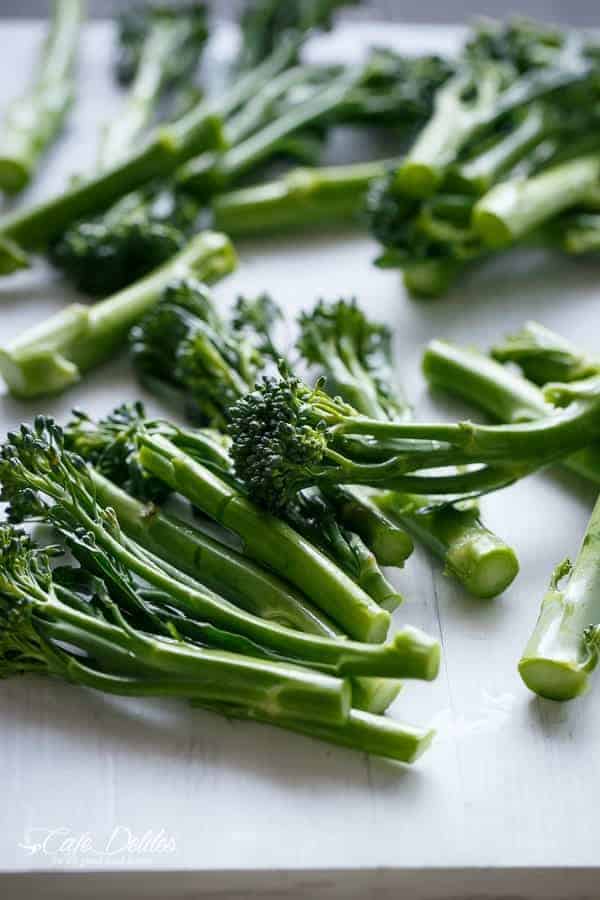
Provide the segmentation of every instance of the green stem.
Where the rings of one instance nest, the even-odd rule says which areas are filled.
[[[598,634],[600,623],[600,502],[597,501],[574,567],[565,562],[555,571],[550,588],[543,600],[539,618],[519,664],[519,671],[526,685],[540,696],[556,700],[572,699],[587,690],[590,673],[598,662]],[[561,587],[565,579],[567,586]]]
[[[446,571],[454,576],[473,596],[484,599],[492,598],[503,592],[512,582],[518,573],[519,566],[515,551],[481,523],[478,506],[472,503],[459,506],[439,503],[420,496],[413,496],[390,491],[377,493],[372,497],[382,511],[398,521],[401,525],[445,563]]]
[[[203,101],[175,122],[157,128],[138,150],[104,171],[85,181],[79,181],[58,195],[40,204],[7,216],[0,222],[0,274],[7,274],[14,266],[23,265],[21,250],[44,250],[71,225],[80,219],[88,218],[112,205],[124,195],[155,179],[166,179],[186,161],[207,150],[223,147],[221,120],[246,102],[267,82],[289,64],[297,51],[297,41],[282,41],[277,50],[253,71],[242,77],[215,102]]]
[[[270,234],[316,227],[320,228],[354,223],[362,210],[367,190],[373,180],[384,175],[391,161],[373,162],[314,169],[306,168],[294,169],[277,180],[260,185],[217,194],[212,202],[214,227],[224,231],[234,237]]]
[[[423,369],[426,377],[431,385],[453,393],[482,410],[496,420],[501,422],[514,423],[547,417],[553,413],[552,407],[547,404],[542,393],[537,387],[509,369],[475,350],[460,348],[446,342],[436,340],[429,344],[423,359]],[[564,462],[568,468],[600,486],[600,445],[593,445],[568,457]]]
[[[310,543],[299,535],[285,523],[261,510],[228,485],[170,442],[161,437],[143,436],[140,452],[140,460],[145,469],[182,494],[207,515],[240,536],[244,544],[244,552],[258,562],[267,566],[290,581],[356,640],[383,640],[389,625],[389,615],[376,604],[347,576]]]
[[[42,154],[59,132],[71,105],[74,92],[74,71],[77,45],[82,17],[82,0],[55,0],[52,25],[38,67],[35,79],[24,95],[17,98],[10,106],[5,114],[0,141],[0,189],[13,193],[22,190],[32,178]]]
[[[144,43],[134,79],[124,104],[107,127],[103,136],[99,157],[99,170],[105,169],[113,165],[125,156],[151,119],[159,99],[168,79],[170,59],[178,50],[189,34],[189,27],[184,14],[181,19],[158,15]]]
[[[330,743],[404,763],[413,763],[423,754],[430,745],[434,736],[434,731],[398,722],[392,719],[351,709],[347,721],[339,726],[324,724],[315,725],[304,721],[276,720],[267,716],[248,714],[247,710],[235,706],[229,707],[193,703],[199,706],[232,718],[249,719],[276,726]]]
[[[401,567],[413,551],[413,543],[409,535],[386,516],[378,507],[369,494],[358,488],[343,486],[334,486],[327,489],[327,496],[334,504],[340,520],[345,527],[357,533],[372,551],[380,565]]]
[[[272,156],[290,136],[305,127],[321,120],[339,106],[361,77],[360,69],[349,73],[345,73],[304,102],[294,106],[239,144],[218,155],[205,154],[181,167],[177,174],[177,181],[181,187],[202,199],[231,184],[250,169]]]
[[[159,299],[165,286],[174,278],[194,276],[202,280],[215,281],[229,273],[235,267],[236,259],[232,245],[224,235],[205,231],[194,237],[182,251],[157,270],[129,287],[106,299],[91,306],[73,304],[21,335],[0,351],[0,370],[11,392],[16,396],[27,399],[41,394],[58,393],[80,380],[83,374],[111,357],[126,340],[130,329]]]
[[[494,248],[506,246],[540,226],[567,208],[575,206],[593,188],[597,185],[600,178],[600,156],[595,154],[558,165],[530,178],[514,178],[501,183],[494,187],[478,201],[473,212],[473,225],[487,246]]]
[[[268,571],[176,518],[164,514],[154,507],[146,507],[90,468],[96,494],[102,505],[115,509],[122,530],[141,547],[220,594],[231,602],[264,619],[307,633],[330,637],[340,637],[340,632],[327,618],[289,585]],[[351,680],[353,706],[374,713],[383,713],[400,692],[400,683],[391,679],[358,677]]]
[[[211,702],[239,702],[262,709],[268,714],[290,714],[315,721],[323,720],[342,723],[346,720],[350,706],[350,689],[348,684],[339,678],[304,668],[196,646],[145,635],[129,627],[120,618],[119,627],[71,609],[56,601],[41,604],[41,615],[72,626],[71,636],[77,646],[95,658],[96,653],[102,660],[102,645],[95,641],[95,635],[128,652],[159,673],[166,673],[176,696],[178,679],[184,679],[187,685],[184,696],[196,696]],[[122,686],[140,681],[123,675]],[[105,677],[98,673],[99,682]]]
[[[267,620],[308,633],[336,636],[338,631],[299,594],[282,580],[234,551],[175,517],[166,515],[154,506],[146,506],[91,469],[90,470],[97,496],[102,504],[115,510],[121,527],[125,533],[144,548],[251,613]]]

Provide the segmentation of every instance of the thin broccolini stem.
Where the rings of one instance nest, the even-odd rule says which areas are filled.
[[[514,372],[475,350],[460,348],[449,343],[436,340],[429,344],[423,359],[423,369],[426,377],[432,386],[455,394],[480,409],[499,422],[515,423],[552,416],[553,411],[538,388]],[[593,443],[588,447],[575,453],[562,462],[571,470],[600,486],[600,444]]]
[[[37,69],[35,79],[24,95],[17,98],[10,106],[5,114],[0,139],[0,189],[13,193],[22,190],[32,178],[42,154],[59,132],[72,102],[74,91],[74,77],[73,73],[82,17],[82,0],[55,0],[52,24]]]

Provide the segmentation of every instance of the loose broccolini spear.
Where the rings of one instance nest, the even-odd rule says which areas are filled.
[[[310,364],[317,365],[326,376],[328,391],[339,394],[362,414],[386,421],[406,421],[410,416],[408,405],[394,386],[391,355],[391,335],[386,327],[369,321],[355,303],[341,300],[329,305],[319,303],[315,309],[301,317],[300,351]],[[369,494],[369,500],[385,514],[398,521],[414,537],[420,540],[442,559],[447,569],[475,596],[490,597],[502,592],[517,574],[518,564],[514,551],[481,524],[476,504],[464,508],[442,503],[433,499],[388,491]],[[363,496],[357,487],[334,490],[341,511],[353,511],[353,498]]]
[[[539,388],[515,372],[475,350],[461,348],[446,342],[436,340],[429,343],[423,358],[423,371],[430,384],[436,388],[453,393],[487,413],[496,421],[512,424],[551,416],[554,411]],[[570,470],[600,486],[600,449],[597,442],[565,458],[563,462]]]
[[[225,236],[210,232],[201,232],[178,254],[144,278],[112,296],[91,306],[74,304],[24,333],[0,350],[0,370],[11,392],[20,397],[27,398],[49,393],[59,393],[78,381],[89,370],[112,356],[126,340],[131,327],[158,301],[164,289],[171,281],[195,275],[206,282],[215,281],[230,273],[237,263],[232,246]]]
[[[598,501],[593,512],[574,566],[568,560],[558,566],[552,577],[550,587],[542,602],[539,618],[519,663],[519,671],[526,685],[540,696],[555,700],[569,700],[583,693],[588,687],[589,674],[595,669],[598,661],[600,630],[600,501]]]
[[[119,20],[119,53],[116,67],[118,80],[129,88],[123,107],[106,128],[103,137],[99,157],[99,169],[109,166],[128,153],[132,145],[152,119],[158,104],[166,90],[185,83],[197,67],[201,51],[208,35],[206,20],[206,7],[202,2],[178,7],[146,6],[122,14]]]
[[[546,420],[511,426],[482,426],[467,422],[455,424],[430,424],[383,422],[360,416],[354,408],[340,399],[332,399],[319,387],[312,389],[283,370],[279,379],[265,379],[262,385],[232,407],[230,431],[236,473],[256,500],[270,509],[283,508],[299,489],[312,485],[321,486],[350,484],[380,487],[420,494],[436,494],[455,499],[472,497],[508,484],[583,447],[600,435],[600,381],[598,377],[569,385],[548,385],[545,392],[550,403],[567,408]],[[419,474],[419,470],[443,468],[450,466],[468,466],[465,470],[449,474]]]
[[[492,357],[500,362],[513,362],[519,365],[525,376],[536,384],[542,386],[552,381],[569,382],[587,378],[600,372],[600,360],[585,352],[563,337],[538,323],[532,321],[526,323],[520,331],[494,346],[491,351]]]
[[[74,77],[73,73],[82,15],[82,0],[55,0],[52,25],[37,67],[35,78],[25,94],[15,99],[5,114],[0,137],[0,189],[12,193],[22,190],[29,182],[34,174],[41,156],[59,132],[72,102],[74,91]]]

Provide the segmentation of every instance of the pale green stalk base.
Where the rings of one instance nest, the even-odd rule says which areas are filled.
[[[516,178],[505,181],[492,188],[476,205],[473,212],[473,226],[488,247],[499,248],[506,246],[532,231],[564,210],[575,205],[597,184],[600,177],[600,156],[596,155],[561,164],[530,178]]]
[[[524,682],[532,691],[545,698],[562,701],[573,699],[587,690],[590,674],[596,667],[598,660],[598,628],[600,624],[600,501],[597,501],[577,559],[572,569],[568,562],[559,566],[553,576],[550,588],[543,600],[539,618],[519,664],[519,671]],[[560,588],[563,579],[568,579],[565,588]]]
[[[275,719],[264,715],[254,714],[241,708],[195,703],[193,705],[234,718],[257,721],[275,726],[334,744],[399,762],[411,764],[418,760],[429,747],[435,735],[435,731],[398,722],[386,717],[378,716],[352,709],[346,722],[339,726],[281,718]]]
[[[113,356],[125,342],[131,328],[159,299],[163,290],[172,279],[193,276],[209,282],[218,280],[231,272],[236,266],[235,252],[227,237],[217,233],[205,232],[195,236],[182,251],[154,272],[127,288],[94,305],[73,304],[22,334],[0,351],[0,371],[10,390],[17,398],[28,399],[40,395],[60,393],[80,380],[86,372]]]
[[[70,107],[74,90],[73,72],[82,14],[82,0],[55,0],[53,20],[39,64],[35,81],[24,95],[13,101],[6,113],[0,131],[0,189],[12,193],[22,190],[30,181],[36,170],[40,157],[59,132]]]

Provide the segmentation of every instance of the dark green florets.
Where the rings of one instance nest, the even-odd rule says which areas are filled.
[[[172,6],[149,4],[139,6],[123,13],[118,19],[119,35],[118,55],[116,68],[118,81],[124,85],[130,84],[136,76],[145,45],[154,29],[177,27],[181,35],[177,53],[172,55],[165,81],[171,84],[189,77],[196,68],[200,51],[208,36],[206,4],[202,3],[189,3]]]
[[[162,502],[170,492],[162,482],[147,474],[139,462],[137,438],[147,424],[144,407],[140,402],[131,404],[123,404],[106,417],[95,422],[81,410],[74,410],[72,421],[66,426],[65,437],[68,448],[81,459],[91,464],[99,473],[138,498],[151,502]]]
[[[263,357],[253,342],[220,317],[205,286],[192,279],[170,285],[159,304],[153,308],[132,332],[131,340],[133,359],[140,374],[149,387],[161,392],[177,392],[183,400],[186,412],[200,424],[221,428],[229,421],[229,407],[255,385],[257,373],[263,368]]]
[[[246,5],[241,21],[243,36],[243,46],[238,66],[244,69],[250,69],[257,65],[276,49],[286,36],[295,37],[303,35],[317,29],[329,29],[332,24],[332,17],[338,8],[358,2],[358,0],[285,0],[254,0]]]
[[[327,465],[328,450],[334,436],[327,429],[358,415],[354,409],[337,398],[332,398],[317,385],[313,390],[282,367],[279,378],[265,378],[260,386],[236,403],[230,410],[229,433],[232,439],[231,454],[237,476],[244,482],[252,497],[268,508],[275,510],[283,508],[294,498],[298,490],[313,483],[318,471]]]
[[[330,304],[320,301],[310,313],[303,313],[300,318],[300,336],[298,347],[303,357],[309,364],[318,366],[325,375],[331,392],[340,394],[366,415],[375,417],[400,418],[406,413],[406,407],[392,387],[394,379],[392,365],[391,332],[385,325],[369,320],[354,299],[348,301],[342,299]]]

